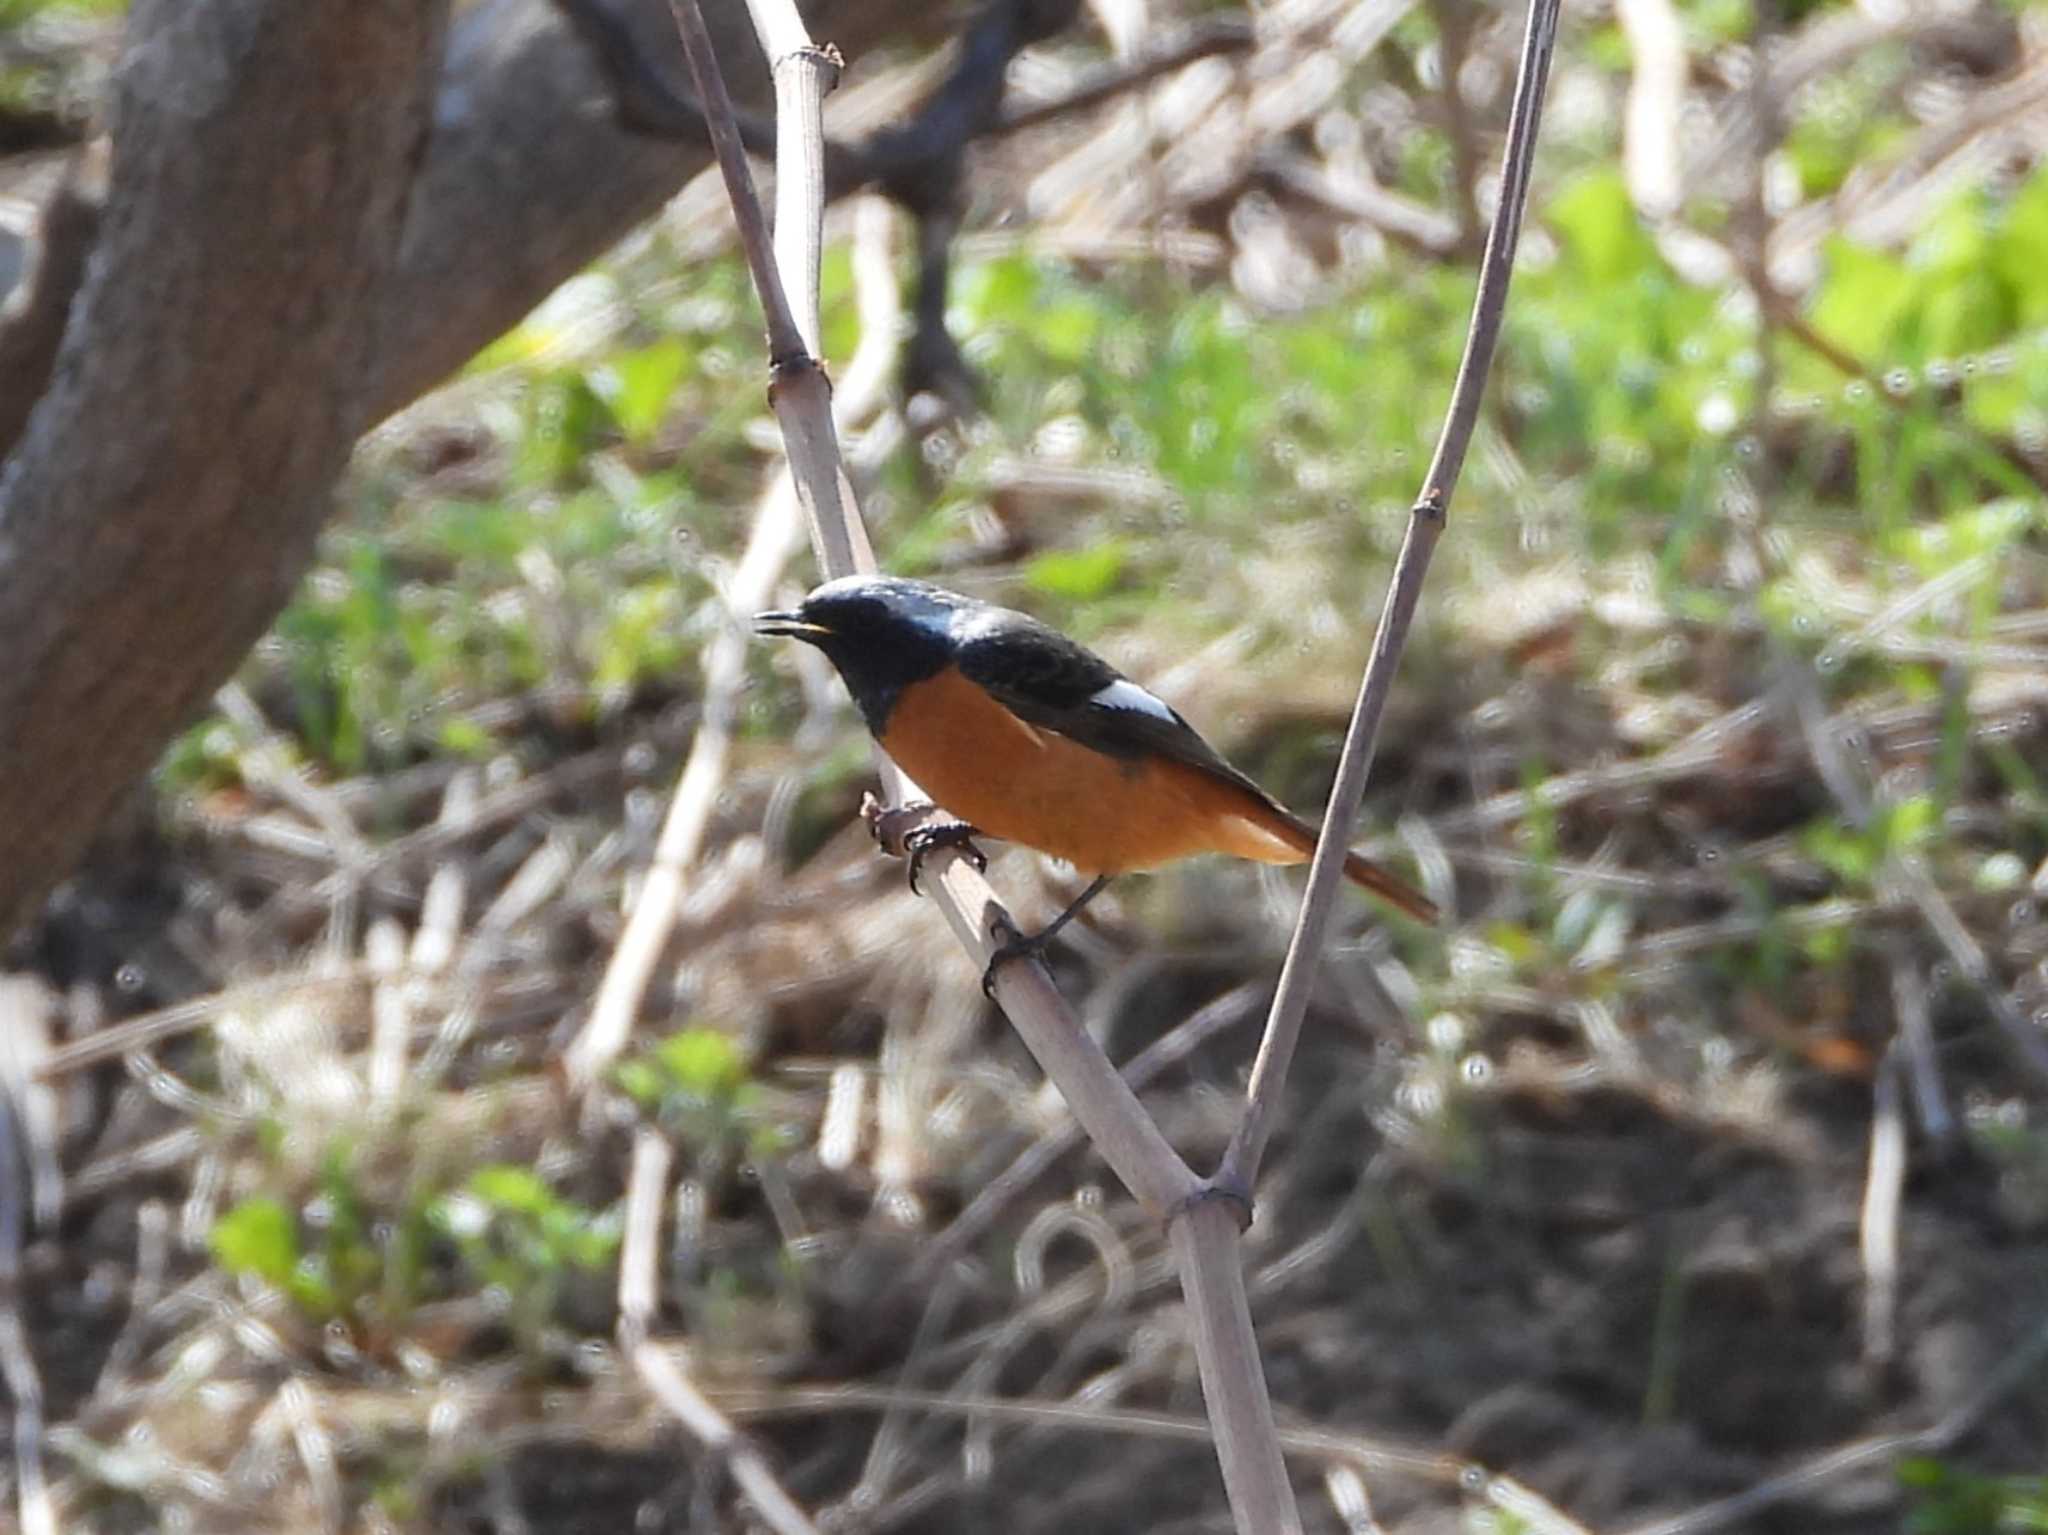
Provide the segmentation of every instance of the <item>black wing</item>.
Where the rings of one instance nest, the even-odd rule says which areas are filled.
[[[1273,804],[1269,795],[1223,759],[1176,711],[1162,704],[1165,714],[1100,702],[1103,691],[1129,679],[1097,655],[1065,635],[1029,617],[1004,610],[999,618],[960,634],[957,661],[961,672],[1028,724],[1055,732],[1106,755],[1133,760],[1157,754],[1199,769]]]

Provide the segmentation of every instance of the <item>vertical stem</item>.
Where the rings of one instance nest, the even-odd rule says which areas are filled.
[[[1369,773],[1381,716],[1474,430],[1504,317],[1508,289],[1527,196],[1561,0],[1531,0],[1503,163],[1501,198],[1482,259],[1470,330],[1442,433],[1404,538],[1353,715],[1297,923],[1250,1083],[1245,1114],[1218,1171],[1217,1182],[1248,1197],[1268,1142],[1320,958],[1343,864]]]

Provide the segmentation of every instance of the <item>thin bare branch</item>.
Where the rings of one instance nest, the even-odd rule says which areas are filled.
[[[1679,122],[1685,103],[1688,63],[1681,24],[1671,0],[1619,0],[1615,12],[1634,59],[1625,114],[1623,166],[1630,194],[1638,210],[1648,219],[1662,219],[1678,211],[1683,193]]]
[[[623,1048],[683,901],[685,880],[697,862],[723,782],[750,651],[746,620],[770,601],[796,548],[800,508],[789,467],[778,469],[756,511],[749,541],[723,596],[728,622],[705,649],[701,718],[645,878],[599,988],[591,1015],[565,1055],[571,1083],[586,1090]],[[859,244],[881,248],[855,257],[856,290],[862,321],[861,340],[834,409],[841,423],[852,424],[881,402],[895,352],[900,295],[888,257],[889,224],[885,205],[875,204],[876,213],[859,222],[868,231]]]
[[[1504,153],[1500,200],[1481,264],[1471,328],[1439,443],[1404,538],[1347,736],[1300,911],[1249,1088],[1246,1113],[1217,1173],[1217,1182],[1248,1196],[1272,1130],[1337,896],[1338,881],[1369,774],[1378,728],[1434,548],[1444,529],[1449,503],[1473,434],[1498,338],[1531,177],[1537,135],[1561,0],[1532,0]]]
[[[767,1527],[778,1535],[819,1535],[808,1514],[780,1483],[765,1458],[696,1387],[673,1352],[651,1343],[648,1333],[658,1295],[658,1259],[661,1217],[671,1160],[669,1145],[658,1131],[643,1127],[635,1137],[627,1199],[628,1216],[620,1263],[618,1333],[622,1350],[650,1392],[709,1453],[724,1459],[737,1486]]]
[[[995,995],[1028,1047],[1057,1084],[1100,1153],[1140,1201],[1163,1216],[1196,1190],[1196,1180],[1143,1111],[1132,1091],[1061,1000],[1042,963],[1006,965],[996,980]],[[822,366],[799,348],[790,364],[777,364],[770,394],[789,454],[791,471],[810,524],[819,565],[828,578],[874,568],[873,556],[840,461]],[[941,849],[927,864],[926,886],[977,965],[985,965],[997,942],[997,924],[1008,917],[989,884],[956,852]],[[702,23],[691,0],[673,0],[680,26],[700,39],[690,58],[707,76],[698,82],[700,97],[714,115],[729,116],[722,87],[715,89],[716,62],[702,47]],[[753,227],[755,245],[764,249],[765,224],[741,155],[720,158],[740,224]],[[885,790],[899,804],[909,781],[879,754]],[[781,150],[800,155],[814,141],[795,133],[777,136]],[[805,237],[814,244],[822,241],[821,219],[813,217],[805,224]],[[716,131],[735,146],[737,137],[728,122]],[[790,38],[784,57],[810,45]],[[783,17],[772,35],[787,38]],[[803,271],[814,267],[798,253]]]
[[[1861,1208],[1859,1249],[1864,1279],[1862,1343],[1865,1360],[1882,1366],[1891,1360],[1895,1352],[1898,1284],[1898,1227],[1907,1160],[1900,1052],[1896,1043],[1885,1054],[1876,1073],[1874,1105],[1865,1190]]]
[[[734,1387],[717,1391],[719,1405],[737,1418],[762,1418],[858,1411],[911,1410],[1097,1435],[1105,1433],[1192,1443],[1207,1442],[1212,1429],[1199,1419],[1178,1414],[1067,1401],[1005,1399],[954,1391],[939,1393],[895,1387],[856,1387]],[[1519,1514],[1526,1527],[1543,1535],[1587,1535],[1586,1528],[1513,1480],[1480,1463],[1436,1450],[1328,1428],[1292,1425],[1278,1429],[1280,1446],[1289,1456],[1460,1491],[1487,1505]]]
[[[1208,1198],[1101,1051],[1077,1025],[1040,964],[1007,966],[996,980],[997,999],[1106,1159],[1138,1197],[1168,1217],[1195,1334],[1204,1390],[1233,1511],[1241,1530],[1291,1532],[1301,1527],[1280,1451],[1251,1323],[1233,1227],[1241,1225],[1242,1205],[1229,1198]],[[1480,390],[1497,340],[1557,11],[1554,0],[1535,0],[1509,144],[1505,192],[1482,270],[1473,330],[1444,436],[1410,528],[1423,536],[1397,571],[1391,635],[1384,631],[1359,704],[1364,729],[1346,761],[1355,780],[1345,805],[1355,805],[1391,671],[1476,420]],[[795,182],[803,195],[782,204],[775,249],[784,291],[809,290],[819,267],[822,143],[818,113],[827,74],[787,0],[756,0],[753,15],[777,75],[779,124],[779,182]],[[822,367],[808,350],[789,350],[771,322],[772,399],[799,487],[807,487],[819,562],[830,576],[873,566],[839,459]],[[762,266],[761,214],[747,182],[730,116],[691,0],[672,0],[725,167],[750,260],[758,274]],[[1002,913],[985,881],[958,853],[940,853],[926,876],[940,907],[969,953],[985,964]],[[882,777],[891,803],[901,805],[907,784],[885,760]],[[1271,1092],[1276,1092],[1301,1014],[1297,1005]],[[1334,878],[1333,829],[1321,849],[1320,872]],[[1305,1002],[1308,975],[1291,953]],[[1304,947],[1319,943],[1319,923]]]
[[[687,0],[671,0],[671,9],[683,43],[695,90],[704,106],[705,119],[716,159],[732,202],[741,246],[761,303],[767,327],[771,360],[778,366],[809,353],[804,334],[798,326],[777,265],[775,247],[758,196],[738,128],[737,115],[717,62],[711,35],[698,6]]]
[[[1242,1208],[1225,1199],[1202,1199],[1185,1208],[1169,1227],[1172,1244],[1193,1327],[1205,1405],[1215,1430],[1216,1451],[1240,1535],[1289,1535],[1303,1527],[1287,1475],[1246,1295],[1240,1244]]]
[[[1956,1444],[2009,1396],[2033,1380],[2048,1354],[2048,1324],[2044,1324],[2018,1344],[1975,1392],[1928,1428],[1861,1439],[1831,1449],[1735,1494],[1678,1515],[1635,1526],[1622,1535],[1702,1535],[1751,1522],[1760,1512],[1810,1494],[1854,1471],[1892,1465],[1910,1456],[1941,1454]]]
[[[1909,959],[1895,955],[1891,968],[1891,987],[1896,1018],[1897,1037],[1922,1132],[1939,1147],[1946,1147],[1954,1131],[1954,1117],[1948,1106],[1932,1028],[1926,986],[1918,966]]]
[[[98,232],[104,199],[109,145],[102,139],[78,153],[59,188],[42,212],[36,235],[35,259],[27,277],[0,305],[0,460],[5,458],[19,439],[33,407],[46,388],[68,317]]]
[[[925,1281],[943,1270],[967,1245],[979,1237],[1007,1205],[1031,1186],[1058,1158],[1082,1138],[1081,1127],[1070,1120],[1033,1141],[1003,1171],[985,1184],[970,1203],[941,1231],[921,1249],[910,1271],[911,1282]],[[1255,1007],[1258,986],[1247,982],[1208,1002],[1146,1048],[1123,1068],[1122,1075],[1134,1091],[1141,1089],[1167,1067],[1180,1061],[1215,1033],[1239,1021]]]

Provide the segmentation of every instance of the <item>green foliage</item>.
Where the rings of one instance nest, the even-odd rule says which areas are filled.
[[[349,1152],[336,1146],[322,1159],[316,1196],[298,1213],[275,1195],[257,1195],[244,1199],[218,1218],[208,1236],[214,1260],[229,1273],[253,1275],[283,1292],[310,1320],[363,1323],[373,1309],[388,1317],[406,1311],[419,1297],[426,1204],[416,1198],[392,1218],[373,1215],[356,1180]]]
[[[1084,548],[1053,550],[1035,557],[1024,569],[1024,581],[1039,593],[1081,603],[1105,596],[1123,577],[1129,557],[1127,545],[1120,539],[1110,538]]]
[[[476,1169],[461,1189],[436,1199],[428,1214],[435,1231],[455,1244],[470,1286],[480,1286],[502,1297],[513,1333],[529,1348],[537,1348],[546,1329],[552,1325],[574,1282],[612,1263],[620,1238],[617,1213],[592,1211],[557,1194],[531,1169],[509,1164],[492,1164]]]
[[[1911,1535],[2035,1535],[2048,1531],[2048,1478],[2037,1476],[1988,1477],[1973,1474],[1934,1459],[1913,1459],[1901,1464],[1897,1475],[1912,1499],[1904,1529]]]
[[[615,1215],[590,1211],[556,1194],[531,1169],[507,1164],[487,1164],[452,1183],[453,1170],[417,1165],[395,1185],[381,1179],[374,1187],[361,1168],[370,1149],[337,1144],[322,1154],[314,1187],[293,1197],[272,1193],[250,1195],[221,1215],[208,1235],[214,1261],[229,1273],[252,1276],[279,1290],[314,1324],[340,1323],[382,1347],[403,1333],[413,1311],[424,1303],[487,1289],[500,1295],[515,1334],[531,1344],[556,1320],[573,1283],[611,1264],[619,1240]]]
[[[696,363],[694,349],[681,337],[670,337],[641,347],[617,353],[591,375],[593,390],[609,409],[613,420],[627,442],[636,446],[647,446],[667,415],[672,399]]]
[[[678,1139],[695,1160],[700,1176],[728,1171],[742,1161],[776,1154],[786,1141],[762,1086],[752,1079],[745,1056],[730,1035],[710,1027],[690,1027],[669,1036],[638,1057],[622,1063],[616,1071],[619,1084],[647,1114]]]
[[[291,1282],[301,1257],[296,1217],[275,1199],[255,1196],[240,1203],[217,1219],[209,1235],[209,1244],[217,1263],[232,1273],[250,1273],[281,1289]]]
[[[1858,828],[1831,816],[1810,824],[1799,838],[1802,849],[1847,885],[1867,892],[1891,858],[1925,848],[1939,829],[1939,811],[1930,796],[1914,795],[1878,807],[1865,827]]]
[[[114,16],[128,10],[128,0],[0,0],[0,28],[13,28],[44,19],[87,16]]]

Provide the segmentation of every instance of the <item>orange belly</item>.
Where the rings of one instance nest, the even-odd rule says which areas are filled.
[[[1165,757],[1115,759],[1022,720],[952,669],[905,688],[890,715],[881,745],[939,806],[994,838],[1020,843],[1067,861],[1085,875],[1114,874],[1151,868],[1196,853],[1221,852],[1269,863],[1300,864],[1308,854],[1273,825],[1273,813],[1243,790]]]

